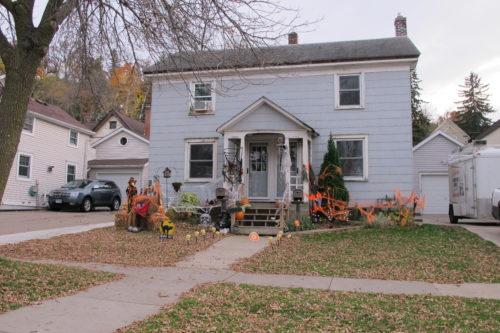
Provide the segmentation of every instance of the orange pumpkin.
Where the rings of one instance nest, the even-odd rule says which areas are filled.
[[[235,213],[235,218],[236,220],[240,220],[244,219],[244,212],[242,211],[238,212]]]
[[[240,201],[241,205],[246,205],[250,204],[250,202],[248,198],[246,197],[242,198]]]

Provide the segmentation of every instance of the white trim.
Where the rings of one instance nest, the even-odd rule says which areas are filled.
[[[265,104],[269,105],[271,108],[291,121],[307,131],[317,134],[313,128],[301,121],[297,118],[266,97],[263,96],[235,116],[224,123],[216,129],[217,132],[223,134],[227,128],[229,128],[243,119],[249,114],[255,111],[260,107]],[[250,132],[256,132],[260,131],[265,132],[272,132],[267,130],[257,130],[253,131],[244,130]],[[285,130],[277,131],[278,132],[288,132]]]
[[[20,152],[18,152],[17,157],[16,179],[22,181],[31,181],[33,172],[32,173],[33,167],[33,155],[28,153]],[[20,157],[21,155],[28,156],[30,159],[29,171],[29,175],[28,177],[20,176],[19,173],[20,161]]]
[[[29,132],[24,129],[24,122],[23,125],[22,133],[30,136],[34,136],[35,134],[35,125],[36,119],[34,115],[30,112],[27,112],[26,117],[31,116],[33,120],[32,125],[32,130],[33,131]]]
[[[185,138],[185,161],[184,174],[185,182],[209,182],[213,181],[216,177],[217,171],[217,156],[218,138],[195,138],[197,139]],[[213,146],[212,160],[213,166],[212,178],[190,178],[190,150],[191,144],[201,144],[212,144]]]
[[[363,141],[363,177],[349,176],[344,176],[344,181],[368,181],[368,169],[369,171],[368,163],[369,159],[368,158],[368,134],[360,134],[356,135],[330,135],[334,141],[336,145],[336,140],[342,141],[359,140]]]
[[[459,147],[463,147],[465,145],[464,144],[456,139],[445,133],[440,130],[437,131],[433,133],[425,139],[415,146],[413,148],[413,152],[414,152],[424,145],[426,144],[439,135],[441,135],[453,143],[457,144]]]
[[[121,136],[119,140],[120,147],[121,146],[127,146],[128,144],[128,138],[125,136]],[[125,139],[125,143],[123,145],[122,140],[123,139]]]
[[[215,93],[216,85],[216,80],[196,80],[190,82],[189,90],[190,96],[188,108],[188,114],[192,116],[196,116],[211,115],[215,114],[216,102],[216,91]],[[210,84],[211,96],[211,109],[207,110],[194,110],[195,86],[197,84]],[[209,111],[205,113],[203,111]]]
[[[346,73],[336,73],[335,76],[334,88],[335,90],[335,108],[338,110],[363,109],[364,109],[365,96],[365,92],[364,85],[365,77],[364,72],[358,72],[350,73],[344,72]],[[340,76],[359,76],[360,105],[340,105]]]
[[[65,165],[65,184],[68,183],[68,167],[69,165],[74,166],[75,170],[74,177],[75,180],[78,179],[77,174],[77,163],[71,162],[66,162]]]
[[[297,70],[309,71],[313,71],[314,74],[308,73],[305,75],[318,75],[333,74],[329,70],[334,71],[336,67],[349,66],[353,66],[353,68],[360,68],[358,66],[371,67],[371,69],[362,70],[365,72],[371,72],[409,70],[415,68],[418,58],[406,58],[404,59],[390,59],[362,61],[354,61],[330,63],[292,65],[260,67],[255,67],[236,69],[205,70],[201,71],[182,72],[145,74],[145,77],[164,79],[164,81],[173,82],[177,80],[184,82],[193,78],[207,77],[207,78],[219,77],[223,74],[230,77],[241,78],[242,74],[246,77],[255,75],[258,77],[265,73],[264,77],[274,77],[279,74],[290,74],[296,76],[298,75]],[[395,64],[406,64],[396,69]],[[270,74],[270,71],[275,72]]]
[[[69,129],[68,132],[68,146],[69,146],[73,148],[78,148],[79,146],[79,132],[73,129]],[[71,143],[71,132],[75,132],[76,134],[76,145],[75,145]]]
[[[148,140],[132,131],[127,129],[123,127],[121,127],[102,138],[90,145],[91,148],[95,148],[98,145],[108,140],[114,136],[122,132],[123,132],[127,133],[140,140],[146,143],[147,144],[149,144],[149,140]]]
[[[53,118],[34,112],[30,110],[29,112],[33,114],[36,118],[67,128],[72,129],[78,132],[80,132],[87,135],[92,136],[96,134],[95,132],[88,130],[82,128]]]

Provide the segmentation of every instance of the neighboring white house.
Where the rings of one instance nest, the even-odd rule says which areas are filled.
[[[118,111],[112,110],[103,119],[93,126],[93,131],[96,133],[92,139],[91,148],[95,149],[95,154],[89,162],[89,178],[112,180],[119,186],[122,192],[122,200],[127,197],[125,191],[130,177],[134,177],[137,181],[137,187],[140,188],[147,185],[148,177],[148,172],[149,142],[146,131],[145,124]]]
[[[11,170],[3,198],[2,203],[6,205],[41,206],[45,204],[46,194],[51,190],[59,187],[69,181],[79,178],[87,178],[87,166],[90,137],[94,133],[59,107],[35,100],[30,100],[27,115],[15,158]]]
[[[426,200],[423,214],[447,214],[449,202],[448,167],[447,161],[450,154],[458,148],[463,147],[470,137],[453,122],[448,120],[443,123],[425,139],[413,148],[413,156],[415,175],[416,190],[421,197],[425,195]]]
[[[500,120],[498,120],[491,126],[477,137],[478,140],[486,140],[488,145],[500,145]]]

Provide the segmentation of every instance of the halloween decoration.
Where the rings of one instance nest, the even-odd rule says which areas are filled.
[[[166,215],[159,225],[160,233],[160,238],[173,239],[173,235],[175,230],[175,225]]]
[[[243,173],[242,166],[242,162],[240,157],[240,153],[239,149],[235,148],[228,148],[224,150],[224,164],[222,172],[225,180],[233,186],[233,185],[241,183],[241,178]]]
[[[127,198],[127,204],[128,212],[130,212],[132,210],[133,206],[133,202],[135,197],[138,193],[136,186],[136,181],[134,177],[131,177],[128,182],[128,186],[126,190]]]

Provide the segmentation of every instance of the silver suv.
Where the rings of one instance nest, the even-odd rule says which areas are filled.
[[[59,189],[54,190],[49,193],[49,206],[51,210],[59,210],[64,207],[77,208],[84,212],[88,212],[97,206],[103,206],[108,207],[112,210],[117,210],[120,208],[121,200],[120,190],[114,182],[105,180],[98,180],[82,179],[72,181],[63,186]]]

